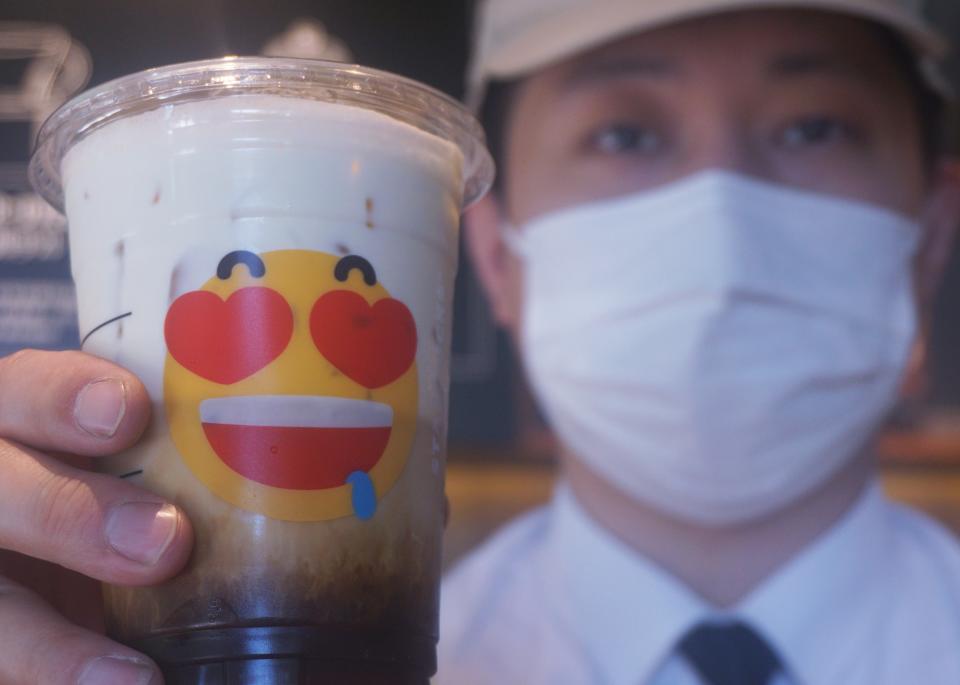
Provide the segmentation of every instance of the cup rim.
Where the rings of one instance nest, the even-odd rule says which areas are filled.
[[[29,179],[36,191],[61,213],[65,210],[60,164],[71,147],[94,131],[116,120],[156,109],[162,106],[218,97],[246,94],[264,94],[303,98],[358,106],[385,114],[455,144],[463,155],[463,208],[467,207],[485,194],[492,184],[495,170],[482,127],[472,113],[460,102],[432,87],[404,76],[355,64],[309,59],[268,57],[230,56],[180,63],[148,69],[111,80],[77,95],[57,109],[40,127],[29,165]]]

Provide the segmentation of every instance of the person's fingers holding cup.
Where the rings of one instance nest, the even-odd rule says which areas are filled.
[[[9,441],[0,441],[0,466],[5,476],[0,483],[0,547],[54,562],[100,580],[122,584],[149,584],[170,577],[186,563],[192,543],[192,530],[184,513],[161,498],[119,479],[72,468],[51,457]]]
[[[39,597],[20,586],[0,577],[0,681],[5,685],[27,685],[67,683],[81,685],[160,685],[163,681],[156,665],[144,656],[97,634],[86,631],[66,621]]]
[[[133,444],[144,429],[149,418],[149,400],[141,383],[129,372],[106,361],[76,352],[58,353],[26,352],[0,359],[0,470],[5,475],[0,481],[0,547],[57,563],[103,581],[125,584],[153,583],[173,575],[186,562],[192,542],[192,530],[183,512],[159,497],[118,479],[73,468],[33,447],[94,456],[113,453]]]
[[[150,415],[150,400],[143,385],[132,373],[105,360],[79,352],[45,352],[26,350],[0,359],[0,436],[40,449],[92,456],[111,454],[130,446],[137,440],[147,425]]]

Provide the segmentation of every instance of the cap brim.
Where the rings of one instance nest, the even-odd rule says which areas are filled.
[[[573,8],[556,12],[519,33],[474,64],[471,69],[469,103],[476,107],[482,98],[485,83],[493,79],[515,79],[579,53],[634,33],[697,17],[740,10],[761,8],[823,10],[869,19],[888,26],[903,35],[919,55],[935,60],[943,59],[949,52],[949,42],[924,21],[904,8],[868,0],[726,0],[719,9],[717,0],[663,0],[656,2],[638,2],[634,0],[620,0],[596,4],[578,4]]]

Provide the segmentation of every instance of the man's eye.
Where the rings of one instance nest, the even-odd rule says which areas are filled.
[[[783,146],[789,148],[797,148],[828,145],[830,144],[856,142],[859,138],[857,131],[854,127],[845,122],[828,117],[810,117],[798,121],[783,129],[779,136],[779,143]]]
[[[603,154],[613,154],[617,155],[628,154],[650,155],[658,152],[663,147],[663,138],[653,130],[630,124],[615,124],[604,127],[592,135],[590,141],[590,147],[594,150]]]

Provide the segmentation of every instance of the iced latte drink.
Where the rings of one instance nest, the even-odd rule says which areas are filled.
[[[477,124],[457,103],[416,82],[364,68],[311,61],[234,58],[160,68],[121,79],[78,97],[54,115],[42,130],[32,166],[34,184],[55,206],[66,211],[84,351],[111,359],[140,375],[154,402],[154,419],[144,440],[133,450],[103,462],[109,472],[170,498],[187,512],[196,530],[196,548],[185,572],[163,585],[147,588],[106,587],[109,633],[159,661],[169,683],[424,683],[435,669],[452,294],[460,210],[487,190],[493,171]]]

